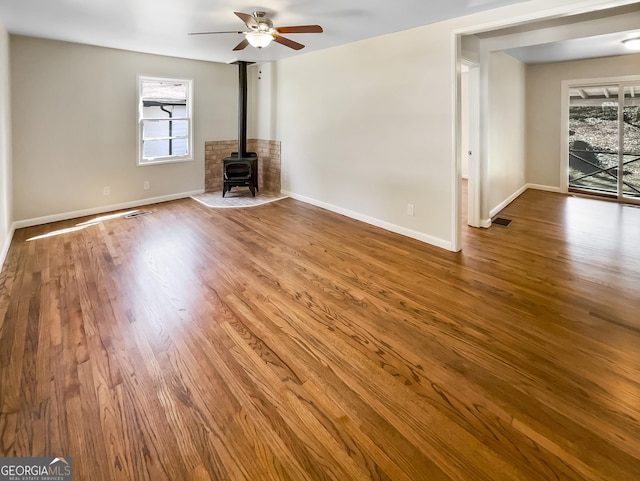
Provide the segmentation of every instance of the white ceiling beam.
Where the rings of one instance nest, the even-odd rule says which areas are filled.
[[[611,94],[610,95],[609,89],[605,88],[603,88],[603,90],[605,98],[610,98]]]
[[[578,92],[582,99],[587,99],[589,96],[585,91],[584,89],[578,89]]]

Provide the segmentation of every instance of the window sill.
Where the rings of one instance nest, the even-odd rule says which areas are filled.
[[[161,158],[152,160],[148,160],[142,161],[138,160],[137,166],[141,167],[162,164],[178,163],[191,162],[194,160],[191,156],[186,158]]]

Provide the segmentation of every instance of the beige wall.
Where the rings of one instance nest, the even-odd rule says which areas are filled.
[[[204,144],[206,140],[234,138],[237,134],[237,66],[173,58],[11,35],[11,55],[14,175],[14,220],[20,221],[155,198],[169,197],[204,189]],[[145,75],[194,79],[194,162],[137,167],[137,78],[139,74]],[[111,195],[103,195],[103,186],[111,186]],[[143,190],[143,181],[150,181],[151,190]]]
[[[489,134],[486,163],[486,181],[483,198],[484,203],[482,212],[493,212],[525,186],[525,65],[503,52],[495,52],[490,55],[489,66]]]
[[[273,140],[277,138],[276,129],[277,106],[276,69],[273,63],[251,65],[248,69],[248,89],[249,103],[248,134],[250,138],[266,139]]]
[[[640,74],[640,54],[613,57],[527,66],[526,72],[526,83],[527,87],[526,104],[527,115],[526,120],[527,131],[526,148],[526,178],[528,183],[560,189],[561,183],[560,161],[563,144],[561,137],[561,85],[564,80],[604,78]]]
[[[455,54],[450,28],[443,23],[359,42],[278,62],[277,67],[277,133],[282,145],[283,190],[332,208],[400,230],[438,245],[444,245],[451,240],[452,216],[453,103],[452,90]],[[415,216],[406,215],[409,202],[415,206]]]
[[[11,165],[11,139],[10,106],[9,61],[9,35],[0,21],[0,271],[11,239],[11,227],[12,223],[11,208],[11,192],[12,178]]]

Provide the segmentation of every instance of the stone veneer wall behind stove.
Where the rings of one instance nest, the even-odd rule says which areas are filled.
[[[258,157],[259,183],[259,189],[279,193],[281,189],[281,141],[254,139],[247,139],[247,152],[257,152]],[[238,140],[224,140],[222,141],[205,141],[205,192],[211,192],[222,191],[223,181],[223,159],[230,156],[234,152],[238,150]]]

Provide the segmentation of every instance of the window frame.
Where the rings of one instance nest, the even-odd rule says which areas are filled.
[[[137,104],[137,141],[138,147],[137,166],[145,166],[171,163],[188,162],[194,160],[193,151],[193,79],[161,77],[145,75],[138,75]],[[171,155],[149,158],[144,158],[144,142],[147,140],[154,140],[154,138],[144,138],[144,129],[145,121],[155,121],[159,120],[166,121],[166,117],[161,118],[157,117],[144,117],[143,102],[143,84],[147,81],[163,82],[172,83],[180,83],[186,85],[186,113],[185,117],[179,117],[171,118],[172,121],[186,121],[187,129],[187,136],[173,136],[171,139],[186,138],[187,142],[187,153],[183,155]],[[167,139],[164,137],[157,140]]]

